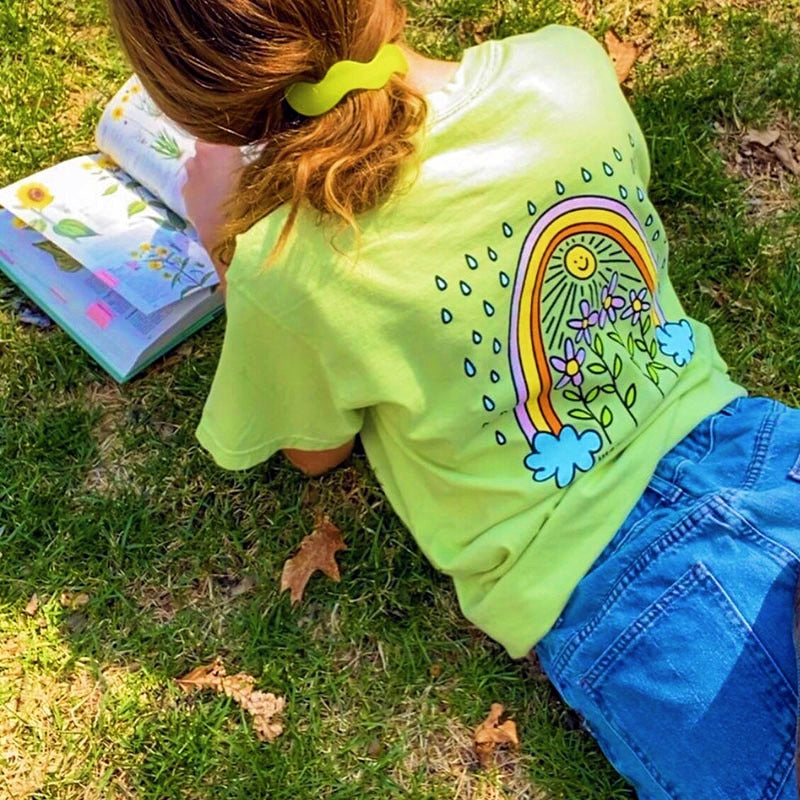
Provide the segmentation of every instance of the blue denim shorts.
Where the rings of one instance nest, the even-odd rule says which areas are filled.
[[[794,771],[797,710],[797,661],[793,644],[793,598],[800,568],[800,411],[763,398],[740,398],[704,422],[662,459],[650,485],[617,534],[575,590],[560,619],[537,648],[544,669],[567,703],[581,715],[609,759],[637,790],[639,800],[792,800],[798,797]]]

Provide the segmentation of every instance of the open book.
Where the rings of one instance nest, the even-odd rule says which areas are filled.
[[[221,310],[223,301],[213,264],[186,220],[181,191],[185,182],[185,164],[194,154],[194,139],[165,117],[154,105],[135,76],[124,85],[104,111],[95,136],[101,153],[69,159],[0,190],[0,269],[62,327],[116,379],[122,383],[200,327]]]

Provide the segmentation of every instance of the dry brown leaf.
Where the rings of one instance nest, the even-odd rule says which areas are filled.
[[[619,84],[623,83],[628,77],[638,57],[638,51],[636,46],[630,42],[624,42],[615,34],[613,30],[609,29],[606,33],[604,39],[605,45],[613,64]]]
[[[747,144],[752,143],[758,144],[763,147],[767,148],[774,144],[781,137],[781,131],[777,129],[759,130],[749,129],[745,134],[743,141]]]
[[[456,34],[459,44],[465,47],[475,44],[480,44],[488,40],[491,36],[495,21],[488,17],[485,17],[478,20],[461,20],[458,24]]]
[[[86,593],[74,593],[68,590],[63,592],[62,592],[59,598],[59,602],[62,607],[72,610],[77,610],[82,608],[87,605],[90,599],[89,595]]]
[[[794,156],[790,148],[786,144],[778,143],[771,148],[774,154],[787,170],[796,176],[800,176],[800,163]]]
[[[218,693],[225,694],[252,716],[252,724],[259,740],[272,742],[283,732],[282,724],[272,719],[281,713],[285,706],[285,699],[272,694],[254,690],[255,678],[243,672],[228,676],[221,660],[218,658],[209,664],[195,668],[181,678],[175,680],[178,686],[188,693],[195,690],[210,689]]]
[[[37,612],[40,606],[40,602],[37,594],[35,592],[30,598],[27,604],[24,609],[24,613],[29,616],[34,616]]]
[[[285,562],[281,579],[280,592],[290,589],[292,606],[302,600],[305,588],[312,574],[318,569],[335,582],[341,579],[335,556],[336,551],[347,549],[340,531],[330,520],[327,515],[321,513],[316,516],[314,529],[310,535],[304,538],[296,555]]]
[[[510,745],[515,748],[519,745],[516,726],[512,720],[508,719],[501,723],[500,719],[504,712],[503,704],[493,703],[489,715],[475,730],[473,737],[474,746],[477,758],[482,767],[486,768],[492,765],[495,750],[498,745]]]

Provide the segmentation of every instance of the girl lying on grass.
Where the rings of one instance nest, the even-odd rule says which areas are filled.
[[[519,658],[536,645],[544,670],[642,800],[796,798],[793,773],[797,683],[792,637],[793,599],[800,555],[800,412],[746,393],[730,379],[707,326],[686,316],[669,282],[666,234],[647,193],[650,166],[644,139],[602,49],[585,32],[557,26],[468,49],[459,64],[425,59],[403,43],[404,11],[392,0],[203,0],[110,0],[123,46],[146,88],[167,114],[208,143],[262,147],[242,169],[237,148],[200,148],[186,188],[187,205],[206,243],[227,263],[227,330],[216,376],[198,430],[199,439],[222,467],[245,470],[281,450],[302,470],[317,475],[348,457],[357,434],[388,498],[433,564],[453,578],[464,614]]]

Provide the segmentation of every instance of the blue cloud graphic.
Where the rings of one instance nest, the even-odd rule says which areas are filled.
[[[677,323],[670,322],[656,328],[655,335],[662,353],[673,358],[677,366],[685,366],[691,359],[695,350],[693,330],[688,320],[684,319]]]
[[[574,478],[576,470],[586,472],[595,464],[594,454],[602,448],[602,440],[596,431],[589,430],[579,434],[572,425],[563,426],[559,435],[547,432],[539,432],[533,437],[532,444],[533,452],[524,459],[525,466],[533,472],[533,481],[542,482],[554,477],[558,488],[565,488]]]

